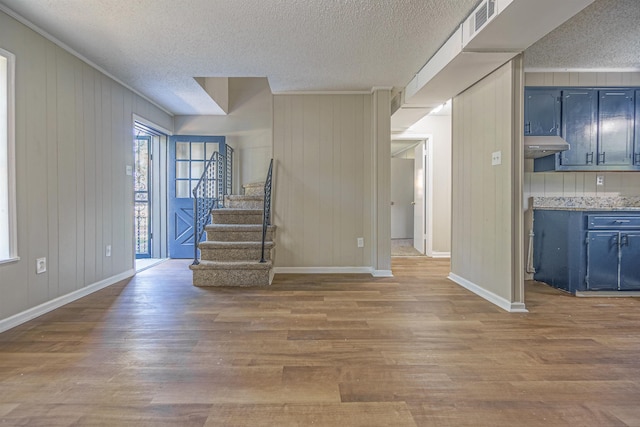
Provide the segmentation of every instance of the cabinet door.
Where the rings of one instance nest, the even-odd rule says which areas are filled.
[[[620,284],[619,288],[622,290],[640,290],[640,231],[635,232],[620,232]]]
[[[597,232],[588,232],[587,267],[587,289],[592,290],[618,290],[619,233],[616,231],[599,231]]]
[[[571,146],[569,150],[563,151],[560,155],[560,164],[563,166],[576,166],[595,165],[596,155],[596,124],[597,99],[595,90],[576,89],[562,91],[562,134],[567,141]]]
[[[605,166],[633,165],[633,136],[634,90],[601,90],[598,94],[598,147],[597,164]]]
[[[560,134],[561,104],[561,94],[560,90],[548,89],[541,90],[537,89],[527,89],[525,92],[525,104],[524,108],[525,122],[525,135],[542,136],[555,136]]]

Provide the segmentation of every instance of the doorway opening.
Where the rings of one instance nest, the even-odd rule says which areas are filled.
[[[134,163],[132,174],[134,187],[133,202],[134,228],[134,244],[136,263],[136,272],[151,267],[167,258],[166,217],[166,171],[160,166],[166,162],[167,135],[147,123],[135,120],[133,141]]]
[[[425,194],[427,187],[427,170],[428,164],[426,160],[427,150],[427,140],[393,140],[391,146],[391,256],[425,256],[427,246],[427,231],[428,211],[425,206],[428,199]]]

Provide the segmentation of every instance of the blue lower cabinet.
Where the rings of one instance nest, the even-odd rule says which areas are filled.
[[[583,290],[586,273],[586,256],[584,240],[584,223],[583,212],[577,211],[555,210],[534,210],[534,240],[533,261],[535,270],[534,279],[548,284],[554,287],[573,293],[577,290]]]
[[[610,212],[535,210],[534,215],[534,267],[536,271],[534,279],[572,293],[579,291],[611,291],[640,290],[640,214],[635,212]]]
[[[619,290],[640,290],[640,231],[634,232],[620,232],[620,277]]]
[[[618,290],[618,269],[619,247],[619,233],[615,231],[589,231],[587,239],[587,269],[586,286],[588,290]]]

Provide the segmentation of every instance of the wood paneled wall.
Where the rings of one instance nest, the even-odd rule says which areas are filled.
[[[372,95],[322,95],[278,95],[274,96],[274,200],[273,222],[278,226],[275,265],[280,267],[368,267],[372,265],[371,237],[373,160],[371,143],[372,111]],[[359,237],[365,237],[365,248],[358,248],[355,241]]]
[[[16,55],[16,127],[18,246],[20,261],[0,266],[0,320],[4,319],[92,284],[132,270],[134,261],[133,224],[133,178],[125,173],[126,165],[133,165],[132,134],[134,113],[168,129],[172,129],[172,117],[6,14],[0,12],[0,46]],[[47,257],[47,273],[35,274],[36,258]],[[106,244],[112,245],[112,257],[105,257]]]
[[[516,208],[519,204],[514,191],[521,183],[517,175],[519,166],[515,156],[520,153],[514,143],[517,95],[516,62],[511,61],[453,99],[452,130],[452,247],[451,266],[452,278],[457,281],[505,308],[512,309],[511,303],[521,303],[520,283],[516,283],[518,275],[514,275],[515,266],[520,264],[520,249],[515,250],[514,241],[520,242],[520,234],[514,210],[520,218],[521,212]],[[492,153],[500,150],[502,163],[492,167]]]

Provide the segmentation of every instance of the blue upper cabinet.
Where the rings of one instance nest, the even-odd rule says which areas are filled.
[[[634,90],[600,90],[599,94],[598,117],[599,128],[598,137],[598,155],[597,164],[604,166],[629,166],[633,164]]]
[[[525,98],[524,114],[525,116],[525,135],[538,136],[555,136],[560,135],[561,105],[561,93],[559,89],[532,89],[527,91]]]
[[[597,145],[597,133],[596,118],[597,104],[596,91],[587,89],[570,89],[562,91],[562,135],[570,145],[570,149],[560,153],[560,165],[565,166],[590,166],[594,164]]]
[[[585,171],[608,170],[615,171],[640,170],[640,88],[525,88],[525,135],[561,135],[570,145],[570,149],[549,157],[534,159],[534,171]]]

